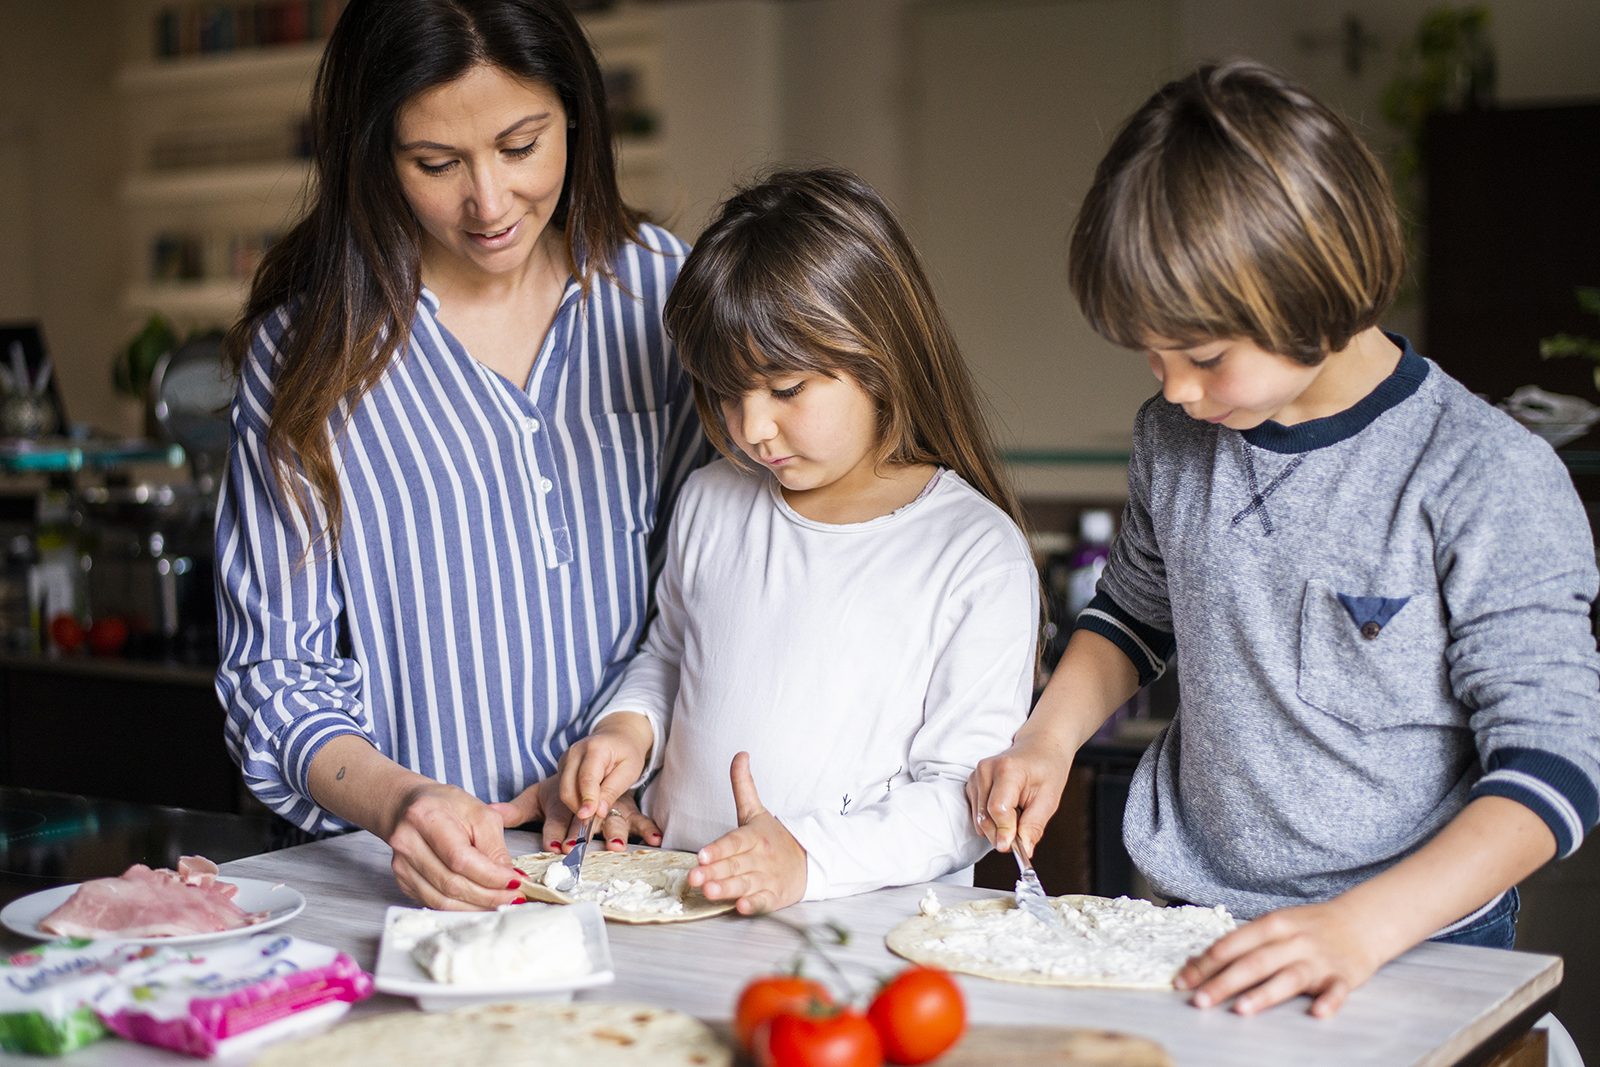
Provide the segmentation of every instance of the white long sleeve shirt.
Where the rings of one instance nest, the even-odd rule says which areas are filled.
[[[978,760],[1006,748],[1027,714],[1031,695],[1038,615],[1038,581],[1025,539],[1010,518],[950,470],[941,470],[919,498],[887,516],[852,525],[807,520],[789,507],[771,476],[744,472],[725,460],[695,472],[686,483],[669,532],[668,556],[657,590],[658,616],[603,715],[628,710],[646,715],[656,736],[643,806],[662,827],[665,847],[696,850],[737,826],[728,770],[734,753],[748,750],[761,801],[792,832],[809,855],[806,899],[820,899],[959,874],[988,850],[975,831],[962,790]]]

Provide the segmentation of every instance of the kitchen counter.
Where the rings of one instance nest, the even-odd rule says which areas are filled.
[[[1559,957],[1454,946],[1421,945],[1383,968],[1329,1021],[1314,1020],[1294,1005],[1248,1019],[1223,1011],[1201,1012],[1185,1004],[1182,994],[1036,987],[960,977],[973,1023],[1070,1026],[1132,1033],[1160,1042],[1180,1067],[1291,1063],[1299,1067],[1352,1064],[1433,1065],[1482,1062],[1549,1008],[1563,975]],[[729,915],[690,923],[653,926],[607,925],[618,980],[580,995],[582,999],[640,1002],[673,1007],[711,1021],[727,1020],[743,983],[756,974],[782,968],[796,955],[797,938],[778,923]],[[390,875],[388,848],[370,834],[357,833],[223,864],[224,874],[286,882],[307,896],[307,910],[280,930],[340,948],[371,969],[386,907],[409,904]],[[883,934],[914,911],[925,886],[906,886],[834,901],[803,904],[784,911],[785,917],[802,922],[834,921],[852,931],[852,942],[834,951],[852,975],[891,971],[904,964],[884,949]],[[71,1067],[195,1062],[177,1055],[109,1039],[70,1056]],[[354,1008],[349,1019],[414,1009],[411,1000],[378,995]],[[991,890],[938,886],[945,902],[996,896]],[[514,853],[537,851],[536,837],[518,831],[507,836]],[[6,932],[0,948],[15,951],[24,941]]]

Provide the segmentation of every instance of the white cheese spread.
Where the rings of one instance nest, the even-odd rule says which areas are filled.
[[[925,892],[918,905],[919,913],[925,916],[935,916],[943,909],[934,890],[930,887]]]
[[[939,913],[939,935],[926,943],[928,948],[1001,973],[1075,979],[1112,984],[1169,984],[1183,964],[1237,925],[1224,907],[1159,907],[1147,901],[1123,897],[1112,900],[1100,898],[1052,901],[1064,919],[1066,930],[1053,932],[1020,908],[984,913],[948,907]]]
[[[553,862],[546,867],[541,878],[544,887],[553,891],[562,891],[577,878],[562,862]]]
[[[439,923],[437,929],[418,938],[410,949],[415,962],[436,981],[461,986],[507,986],[539,983],[584,975],[592,969],[581,921],[575,913],[562,906],[523,905],[477,916],[470,920]]]
[[[639,915],[678,915],[684,912],[684,897],[688,889],[686,881],[688,870],[666,872],[665,885],[656,885],[642,880],[614,879],[603,881],[579,881],[576,886],[565,890],[566,895],[578,900],[593,901],[605,909]]]

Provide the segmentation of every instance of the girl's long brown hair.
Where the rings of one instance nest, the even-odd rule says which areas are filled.
[[[880,463],[941,465],[954,471],[1022,526],[1023,516],[997,454],[972,381],[953,334],[939,310],[917,254],[890,208],[873,188],[852,173],[836,168],[779,171],[728,198],[685,262],[665,306],[664,322],[694,383],[696,401],[706,432],[718,450],[737,462],[746,462],[728,434],[720,404],[743,395],[764,377],[784,373],[849,374],[875,402],[879,419]]]
[[[330,37],[317,73],[311,109],[314,185],[306,215],[267,252],[255,275],[244,314],[226,335],[225,352],[236,370],[243,368],[257,329],[272,312],[286,307],[289,325],[273,368],[273,404],[266,442],[281,495],[291,498],[314,533],[316,504],[322,505],[330,547],[336,547],[343,516],[334,446],[343,428],[333,422],[342,402],[352,407],[374,385],[408,338],[420,292],[420,228],[402,193],[392,156],[395,115],[416,94],[460,77],[479,64],[547,85],[559,96],[570,122],[565,184],[550,224],[563,230],[569,266],[587,288],[595,272],[611,277],[610,263],[623,241],[636,237],[640,215],[625,206],[618,190],[610,127],[598,63],[579,25],[563,0],[350,0]],[[288,490],[295,469],[303,474],[315,499]]]

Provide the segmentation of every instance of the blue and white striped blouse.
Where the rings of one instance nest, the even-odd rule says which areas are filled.
[[[336,555],[323,544],[307,556],[307,528],[276,490],[265,446],[282,312],[259,328],[233,410],[233,447],[219,505],[216,534],[221,656],[216,688],[227,712],[226,741],[250,788],[269,808],[306,830],[347,826],[310,800],[307,769],[322,744],[341,734],[361,733],[398,764],[491,801],[506,800],[550,773],[619,680],[643,633],[658,538],[682,480],[707,456],[688,381],[661,326],[662,306],[688,249],[660,228],[647,227],[619,253],[614,283],[596,275],[586,301],[575,279],[569,283],[524,391],[476,361],[437,319],[438,298],[424,289],[406,348],[352,412],[338,450],[344,519]]]

